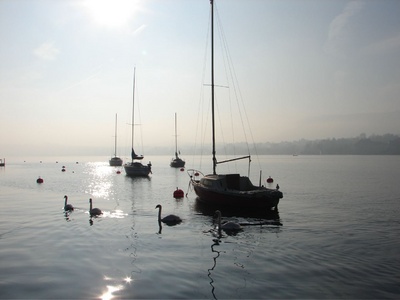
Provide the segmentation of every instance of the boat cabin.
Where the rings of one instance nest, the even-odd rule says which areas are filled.
[[[257,189],[251,182],[248,177],[240,176],[240,174],[228,174],[224,175],[209,175],[201,178],[200,182],[203,186],[215,189],[227,190],[227,189],[231,190],[248,191],[252,190]]]

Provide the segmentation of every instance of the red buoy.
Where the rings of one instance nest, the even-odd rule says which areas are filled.
[[[120,174],[122,172],[119,170],[115,173]]]
[[[180,171],[182,171],[183,173],[184,169],[183,166],[181,169],[180,167]]]
[[[183,190],[177,188],[174,192],[173,195],[174,198],[182,198],[184,197],[184,193]]]
[[[270,175],[269,177],[266,181],[269,183],[272,183],[273,181],[273,177],[272,179]]]
[[[39,183],[43,183],[44,181],[40,176],[39,177],[36,182]]]

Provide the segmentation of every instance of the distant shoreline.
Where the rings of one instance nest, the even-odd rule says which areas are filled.
[[[366,136],[364,133],[359,136],[354,138],[336,138],[313,140],[308,140],[302,139],[297,141],[273,143],[256,143],[252,145],[244,143],[227,144],[223,147],[216,147],[217,154],[224,155],[247,155],[249,149],[251,155],[357,155],[400,155],[400,136],[392,134]],[[61,148],[49,145],[46,148],[34,150],[28,147],[18,147],[18,152],[8,150],[4,149],[0,156],[6,158],[10,163],[9,157],[22,157],[26,156],[35,157],[82,157],[86,156],[111,157],[113,154],[108,147],[75,147]],[[183,144],[180,146],[181,156],[188,158],[194,155],[210,155],[211,151],[211,145],[203,145],[202,149],[195,149],[193,145]],[[145,148],[142,154],[147,155],[160,155],[173,156],[175,151],[173,147],[169,146],[162,147],[156,146],[150,146]],[[117,156],[125,159],[130,157],[130,149],[123,149],[120,147],[117,152]],[[24,151],[29,148],[29,152]]]

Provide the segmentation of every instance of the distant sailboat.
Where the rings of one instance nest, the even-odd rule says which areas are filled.
[[[122,166],[123,160],[120,158],[116,156],[117,148],[117,115],[116,113],[115,120],[115,142],[114,153],[114,157],[112,157],[109,161],[110,166]]]
[[[183,168],[185,165],[185,161],[180,158],[179,158],[178,154],[177,137],[177,115],[175,112],[175,158],[172,159],[170,165],[171,167],[178,168]]]
[[[205,175],[197,170],[188,170],[190,177],[190,181],[200,201],[207,205],[219,208],[222,207],[231,208],[252,209],[277,208],[279,201],[283,196],[282,192],[277,189],[272,189],[261,186],[257,186],[253,185],[249,178],[245,176],[240,176],[240,174],[216,174],[216,168],[217,164],[233,161],[240,159],[248,158],[250,163],[250,155],[238,158],[235,158],[223,161],[217,161],[216,155],[215,128],[214,103],[214,23],[213,0],[210,0],[211,8],[211,100],[212,122],[212,150],[213,174]]]
[[[134,150],[134,112],[135,104],[134,106],[135,92],[135,70],[134,68],[133,83],[133,96],[132,117],[131,132],[132,130],[131,149],[131,155],[132,161],[125,164],[124,163],[124,168],[127,176],[137,177],[144,176],[148,176],[151,172],[151,162],[150,162],[146,165],[144,165],[139,161],[145,158],[141,155],[137,155]]]

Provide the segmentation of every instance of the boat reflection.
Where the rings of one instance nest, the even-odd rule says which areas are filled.
[[[196,212],[206,216],[212,217],[214,228],[212,231],[218,233],[213,236],[223,237],[222,231],[229,236],[235,236],[244,230],[249,226],[261,226],[259,227],[267,226],[267,228],[279,231],[282,225],[278,211],[274,210],[261,211],[237,209],[233,208],[226,208],[220,209],[217,207],[213,207],[209,205],[205,205],[200,201],[196,201],[193,208]],[[223,214],[224,219],[221,228],[217,223],[216,213],[220,210]],[[226,225],[230,223],[235,223],[240,226],[239,231]],[[223,226],[227,227],[225,230]]]
[[[256,218],[268,220],[280,220],[279,214],[279,210],[269,210],[251,209],[247,209],[232,207],[224,207],[214,206],[209,204],[205,204],[197,197],[195,201],[194,207],[193,207],[195,211],[202,214],[206,216],[214,216],[215,212],[219,209],[223,214],[223,216],[228,217]]]
[[[131,182],[136,182],[151,181],[152,176],[140,176],[134,177],[136,176],[130,176],[126,175],[125,178],[126,181]]]

